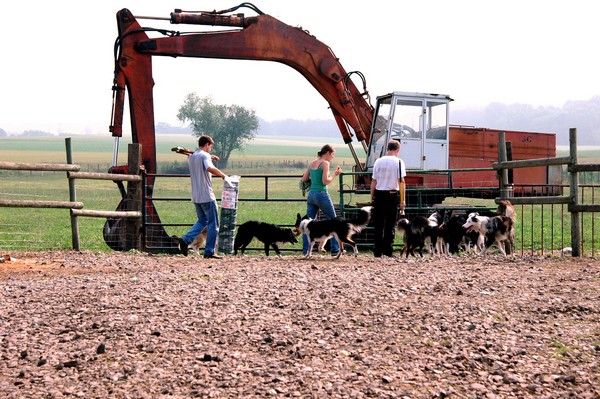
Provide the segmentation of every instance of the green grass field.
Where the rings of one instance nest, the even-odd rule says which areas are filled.
[[[240,188],[240,196],[253,199],[262,199],[267,195],[271,199],[296,199],[290,202],[273,202],[245,201],[238,206],[237,217],[239,221],[254,219],[279,224],[293,224],[297,212],[304,213],[305,205],[298,187],[298,180],[304,169],[274,169],[268,165],[284,160],[309,162],[324,143],[332,143],[336,148],[336,162],[348,166],[353,163],[347,147],[322,139],[301,140],[293,138],[259,138],[245,147],[243,152],[235,152],[230,159],[232,165],[244,165],[239,171],[229,168],[224,171],[229,174],[282,173],[298,176],[293,178],[271,178],[268,185],[269,191],[265,194],[265,180],[260,178],[243,179]],[[0,248],[6,250],[26,250],[63,249],[71,248],[71,228],[69,211],[62,209],[47,209],[0,207]],[[61,201],[69,201],[68,181],[65,172],[0,171],[0,198],[7,199]],[[0,137],[0,159],[5,162],[66,163],[65,137]],[[156,201],[155,205],[162,221],[171,224],[188,224],[185,226],[174,226],[166,228],[168,233],[182,235],[196,218],[190,200],[189,178],[158,178],[155,187],[154,198],[178,198],[182,201]],[[106,172],[112,159],[113,137],[108,136],[73,136],[71,142],[74,163],[81,164],[83,171]],[[115,183],[95,180],[76,180],[77,200],[83,202],[88,210],[115,210],[120,201],[120,195]],[[157,140],[157,163],[180,162],[185,163],[186,157],[172,152],[171,148],[177,145],[195,149],[196,138],[185,135],[158,135]],[[101,234],[105,219],[78,217],[81,249],[98,250],[108,250]],[[120,164],[125,162],[128,141],[125,137],[120,144]],[[220,194],[220,180],[215,179],[215,193]],[[330,186],[333,194],[337,190],[337,181]],[[247,165],[254,166],[253,170],[248,169]]]
[[[6,250],[30,250],[63,249],[71,248],[71,231],[69,211],[64,209],[45,209],[0,207],[0,248]],[[298,185],[300,173],[296,177],[282,178],[269,178],[268,198],[275,202],[252,201],[240,201],[237,210],[237,219],[239,223],[249,220],[259,220],[282,225],[292,225],[298,212],[304,214],[306,207]],[[64,172],[20,172],[0,174],[0,194],[3,199],[51,201],[69,201],[68,181]],[[195,220],[194,208],[190,201],[189,179],[185,177],[175,178],[157,177],[153,198],[159,199],[163,198],[180,199],[175,201],[155,201],[155,206],[163,223],[185,225],[165,227],[169,234],[183,235]],[[84,209],[110,211],[115,210],[121,199],[116,184],[104,181],[77,179],[76,184],[77,201],[85,203]],[[108,249],[102,238],[102,229],[105,219],[78,217],[81,249],[98,250]],[[265,180],[261,178],[241,178],[239,196],[246,199],[262,199],[266,198],[265,187]],[[219,198],[222,187],[221,179],[214,179],[215,192]],[[337,190],[337,182],[333,182],[330,189],[334,197]]]
[[[68,210],[0,207],[0,250],[46,250],[71,248],[71,224]],[[519,206],[519,222],[517,233],[517,248],[525,253],[552,254],[570,244],[570,215],[564,206]],[[305,213],[305,204],[298,187],[298,179],[303,169],[276,170],[276,173],[295,175],[291,178],[271,178],[268,183],[268,197],[278,201],[240,201],[237,211],[237,224],[251,219],[286,225],[292,224],[297,213]],[[7,199],[69,201],[68,181],[64,172],[0,171],[0,198]],[[190,191],[188,178],[164,178],[158,177],[155,186],[154,198],[180,198],[180,201],[156,201],[155,205],[163,223],[183,225],[166,227],[167,233],[182,235],[195,219],[193,207],[189,201]],[[247,162],[272,162],[283,159],[291,159],[308,162],[326,140],[303,141],[297,138],[261,138],[247,146],[245,152],[234,154],[231,159],[233,164]],[[38,138],[6,137],[0,139],[0,160],[8,162],[65,163],[64,137],[42,137]],[[95,180],[76,180],[77,200],[83,202],[88,210],[115,210],[120,200],[120,195],[115,183]],[[108,164],[112,155],[112,137],[74,136],[72,140],[74,162],[84,165]],[[101,234],[105,219],[78,217],[81,248],[94,251],[108,251]],[[194,137],[166,135],[157,137],[157,162],[185,162],[185,157],[171,152],[170,148],[177,145],[194,148]],[[584,250],[598,253],[600,249],[599,221],[596,214],[584,214],[582,221]],[[240,182],[240,199],[263,199],[266,195],[264,178],[245,176]],[[345,171],[350,172],[352,161],[349,150],[342,144],[333,143],[336,148],[336,163],[344,164]],[[447,204],[458,204],[494,207],[493,200],[446,199]],[[588,189],[581,194],[587,203],[599,203],[600,193],[595,189]],[[275,173],[267,168],[256,170],[225,170],[230,174],[253,174]],[[345,195],[344,202],[355,204],[369,201],[367,196]],[[334,203],[339,203],[338,184],[337,180],[329,187]],[[597,149],[584,153],[591,158],[598,155]],[[215,180],[215,193],[220,194],[220,181]],[[126,154],[126,142],[122,141],[121,152]]]
[[[257,138],[244,147],[243,151],[237,151],[232,154],[231,160],[238,161],[273,160],[292,160],[307,161],[314,158],[322,145],[328,143],[333,145],[336,149],[336,161],[350,165],[353,161],[350,151],[340,139],[330,139],[314,138],[306,139],[291,137],[265,137]],[[21,162],[62,163],[66,162],[65,137],[55,136],[27,137],[17,136],[0,137],[0,160],[7,162]],[[74,162],[80,164],[111,163],[114,140],[109,134],[105,136],[91,135],[78,135],[70,137]],[[172,147],[179,146],[195,149],[197,145],[197,138],[190,135],[157,135],[156,139],[157,155],[157,162],[185,161],[185,156],[171,152]],[[119,163],[126,163],[127,149],[127,144],[131,142],[130,138],[124,137],[119,140]]]

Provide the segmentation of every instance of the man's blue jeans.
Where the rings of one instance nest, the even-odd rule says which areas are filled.
[[[335,219],[336,217],[335,209],[328,191],[309,191],[307,199],[307,216],[312,219],[316,219],[319,210],[321,210],[327,219]],[[336,239],[330,238],[331,252],[335,254],[340,250],[339,245]],[[307,254],[310,243],[307,236],[303,234],[303,254]]]
[[[204,256],[209,256],[215,253],[216,242],[219,230],[218,211],[216,200],[211,202],[201,203],[194,203],[197,216],[197,221],[183,237],[181,238],[189,244],[200,234],[205,227],[207,227],[207,237],[204,252]]]

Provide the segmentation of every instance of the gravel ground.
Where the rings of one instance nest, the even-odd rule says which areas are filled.
[[[45,252],[5,254],[13,258],[0,264],[0,391],[8,398],[255,398],[259,397],[344,398],[600,398],[600,262],[595,259],[504,257],[497,256],[407,260],[344,256],[336,262],[325,256],[306,260],[293,256],[267,258],[259,255],[210,260],[195,256],[163,256],[134,253]]]

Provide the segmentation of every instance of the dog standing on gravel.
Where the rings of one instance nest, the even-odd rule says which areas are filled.
[[[188,249],[192,250],[193,253],[199,254],[199,248],[204,246],[206,242],[207,234],[207,228],[205,227],[202,231],[194,240],[190,245],[189,243]]]
[[[243,256],[246,248],[255,237],[263,243],[266,256],[269,256],[269,251],[271,246],[278,256],[280,256],[280,251],[278,246],[287,243],[298,243],[296,237],[292,230],[288,228],[282,228],[276,225],[268,223],[256,221],[248,221],[238,227],[234,242],[234,256],[240,250]]]
[[[499,203],[497,211],[499,215],[504,216],[506,216],[512,219],[513,223],[516,223],[517,214],[515,208],[510,201],[506,200],[501,200]]]
[[[306,235],[310,243],[308,251],[304,258],[311,257],[313,248],[315,243],[319,243],[319,251],[323,251],[323,248],[326,241],[333,237],[338,241],[340,249],[336,257],[338,260],[343,251],[344,243],[352,246],[354,255],[358,256],[358,249],[355,242],[351,239],[353,235],[363,230],[368,224],[370,220],[372,207],[368,206],[360,209],[358,216],[354,219],[348,220],[339,219],[317,220],[313,220],[307,217],[301,217],[298,212],[295,227],[296,231]]]
[[[444,218],[444,212],[437,210],[427,218],[429,227],[427,236],[426,237],[426,244],[428,241],[429,245],[430,253],[433,254],[437,253],[438,255],[442,255],[446,253],[445,248],[444,241],[441,233],[441,229],[443,224]]]
[[[430,253],[434,254],[438,245],[438,239],[440,232],[436,219],[432,219],[433,215],[428,218],[421,216],[417,216],[411,219],[403,218],[399,219],[396,226],[397,230],[404,236],[404,246],[400,252],[400,256],[406,254],[407,258],[409,255],[416,256],[414,252],[417,251],[420,256],[423,257],[423,249],[428,248]],[[441,242],[439,246],[441,249]]]
[[[506,216],[500,216],[500,215],[492,217],[480,216],[477,212],[469,214],[466,223],[462,226],[468,230],[466,231],[472,230],[479,233],[479,243],[483,242],[483,248],[480,253],[480,255],[484,255],[491,246],[496,244],[502,254],[506,256],[504,244],[505,241],[510,240],[511,231],[514,237],[513,224],[512,219]]]
[[[472,230],[468,232],[466,228],[462,226],[466,223],[468,215],[464,214],[450,214],[448,218],[444,222],[440,228],[440,236],[442,239],[446,254],[456,254],[460,252],[463,246],[465,251],[468,253],[475,252],[477,248],[480,252],[483,248],[483,242],[481,242],[479,248],[477,242],[480,235],[479,233]]]
[[[515,248],[515,225],[517,220],[517,214],[515,208],[510,201],[506,200],[500,200],[497,211],[499,215],[509,217],[512,221],[513,226],[509,235],[509,239],[504,242],[506,251],[507,253],[512,254]]]

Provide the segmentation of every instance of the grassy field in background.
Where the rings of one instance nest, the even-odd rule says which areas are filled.
[[[335,140],[329,140],[320,138],[270,137],[265,136],[256,138],[245,146],[243,150],[232,153],[231,160],[243,160],[247,161],[260,160],[280,161],[285,160],[294,160],[307,161],[313,159],[322,145],[328,143],[333,145],[336,149],[336,162],[345,163],[349,165],[353,163],[350,151],[341,139]],[[27,137],[17,136],[0,137],[0,159],[5,162],[19,162],[62,163],[66,162],[65,137],[55,136]],[[78,135],[70,137],[74,162],[79,164],[92,163],[110,163],[112,158],[114,139],[109,134],[105,136],[91,135]],[[185,156],[172,152],[171,147],[180,146],[195,149],[197,145],[197,138],[190,135],[157,135],[156,139],[157,155],[157,162],[164,162],[185,161]],[[120,140],[119,149],[119,164],[126,164],[127,145],[131,140],[125,137]]]
[[[349,149],[341,139],[261,136],[256,138],[244,147],[244,151],[235,151],[230,158],[234,161],[246,161],[265,160],[269,161],[292,160],[307,161],[314,158],[322,145],[328,143],[333,145],[336,149],[336,162],[350,167],[354,162]],[[61,136],[45,136],[35,137],[9,136],[0,138],[0,160],[6,162],[21,162],[62,163],[66,162],[65,137]],[[110,164],[112,158],[114,138],[108,135],[75,135],[71,137],[73,155],[75,163],[84,164],[93,164],[97,163]],[[163,135],[156,136],[157,156],[157,162],[183,162],[185,157],[171,151],[171,147],[180,146],[195,149],[197,144],[197,139],[190,135]],[[600,147],[583,147],[578,150],[578,160],[582,163],[597,163],[600,158]],[[126,164],[127,144],[131,142],[130,138],[124,137],[120,140],[119,151],[119,164]],[[568,156],[568,147],[562,146],[557,149],[557,156]],[[358,154],[362,154],[362,146],[355,142],[355,147]]]
[[[317,138],[261,136],[256,138],[245,146],[243,151],[237,151],[232,154],[232,160],[268,160],[295,159],[307,161],[315,157],[317,152],[324,143],[332,144],[336,149],[336,162],[343,163],[350,165],[354,162],[349,149],[341,139]],[[61,136],[45,136],[35,137],[9,136],[0,138],[0,160],[7,162],[23,162],[62,163],[66,162],[65,137]],[[73,155],[75,163],[110,163],[112,158],[114,138],[108,135],[75,135],[71,137]],[[157,156],[157,162],[166,162],[183,161],[185,157],[171,151],[171,147],[180,146],[195,149],[198,141],[194,136],[176,134],[170,135],[164,134],[156,136]],[[581,147],[578,151],[578,160],[583,163],[597,163],[600,158],[600,147]],[[119,152],[119,163],[126,163],[127,144],[131,142],[130,138],[124,136],[120,139]],[[568,147],[562,146],[557,149],[557,156],[568,156]],[[361,146],[355,142],[356,153],[361,154],[362,150]]]
[[[599,162],[600,158],[600,147],[596,146],[590,147],[582,147],[578,148],[577,155],[579,163],[590,164],[594,163],[595,164]],[[569,150],[568,146],[560,146],[556,152],[556,156],[559,157],[569,156]]]
[[[71,248],[71,231],[69,211],[60,209],[0,208],[0,250],[42,250]],[[570,216],[565,206],[521,207],[517,236],[518,247],[560,249],[570,241]],[[321,145],[329,142],[336,147],[336,163],[348,165],[344,170],[350,173],[352,161],[349,151],[345,145],[321,139],[277,138],[260,137],[249,144],[244,152],[232,155],[231,161],[279,161],[283,159],[305,161],[313,159]],[[296,213],[304,213],[305,204],[298,187],[298,178],[273,179],[269,180],[269,198],[294,199],[299,201],[275,202],[243,201],[238,206],[237,216],[238,224],[247,220],[259,220],[279,224],[293,224]],[[0,171],[0,199],[15,199],[69,201],[68,182],[64,172],[24,172]],[[181,198],[181,201],[156,201],[156,208],[163,223],[186,225],[166,227],[168,233],[182,235],[196,218],[190,200],[189,178],[158,178],[155,185],[154,198]],[[0,161],[15,162],[65,163],[65,137],[0,137]],[[87,210],[114,210],[121,199],[115,183],[95,180],[76,180],[77,200],[83,202]],[[82,164],[109,164],[112,157],[113,138],[106,136],[73,136],[72,143],[74,163]],[[102,238],[103,219],[79,217],[81,249],[104,251],[108,249]],[[174,146],[194,147],[195,138],[187,135],[163,135],[157,137],[157,162],[184,162],[186,157],[169,151]],[[582,224],[584,231],[584,248],[600,250],[598,227],[600,222],[595,214],[584,214]],[[240,198],[264,198],[265,179],[243,178],[240,185]],[[448,204],[462,204],[494,207],[493,201],[458,199],[446,199]],[[600,154],[599,148],[578,152],[579,159],[597,162]],[[598,203],[600,196],[592,189],[583,194],[586,203]],[[365,196],[344,196],[344,202],[353,204],[369,201]],[[330,188],[334,203],[339,203],[338,182],[334,181]],[[119,151],[126,156],[128,144],[123,140]],[[215,191],[218,197],[221,190],[220,181],[215,181]],[[284,172],[300,175],[303,170],[296,169]],[[253,172],[232,170],[227,173],[248,174]],[[122,155],[120,163],[126,162]],[[568,155],[559,151],[559,156]]]
[[[71,231],[69,211],[65,209],[0,208],[0,249],[27,250],[56,249],[71,249]],[[273,200],[291,200],[283,202],[240,201],[237,210],[237,222],[241,223],[248,220],[258,220],[283,225],[293,225],[297,213],[304,214],[306,209],[305,201],[298,187],[298,177],[289,178],[270,178],[268,197]],[[69,201],[68,181],[64,172],[17,172],[0,175],[0,195],[3,199],[51,201]],[[169,235],[183,235],[195,220],[194,208],[189,199],[191,197],[189,179],[185,177],[166,178],[158,177],[155,183],[154,199],[165,198],[180,199],[176,201],[155,201],[155,206],[162,222],[170,224],[180,224],[183,226],[169,226],[165,228]],[[116,184],[110,181],[86,180],[77,179],[76,184],[77,201],[83,202],[87,210],[111,211],[116,209],[121,199]],[[108,246],[103,242],[102,231],[105,220],[100,218],[78,217],[79,223],[81,249],[108,251]],[[239,197],[249,199],[265,199],[265,179],[255,178],[241,178]],[[220,179],[214,179],[215,193],[219,199],[223,184]],[[335,200],[338,184],[336,180],[329,188]]]

